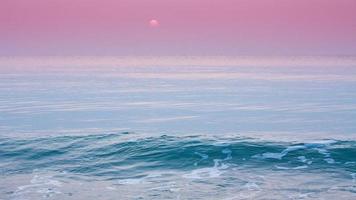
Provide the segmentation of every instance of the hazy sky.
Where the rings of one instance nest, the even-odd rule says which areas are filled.
[[[356,0],[0,0],[0,55],[173,55],[325,55],[356,55]],[[149,22],[153,19],[158,20],[159,26],[152,27]]]

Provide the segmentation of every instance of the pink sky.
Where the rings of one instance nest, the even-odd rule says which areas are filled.
[[[270,55],[345,55],[356,55],[356,0],[1,0],[0,7],[0,55]],[[157,19],[160,25],[156,27],[150,27],[148,22],[152,19]]]

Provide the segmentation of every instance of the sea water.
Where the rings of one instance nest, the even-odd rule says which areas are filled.
[[[351,57],[281,58],[178,57],[160,58],[145,57],[113,58],[78,57],[70,58],[55,57],[51,58],[1,58],[0,64],[0,199],[195,199],[356,199],[356,59]]]

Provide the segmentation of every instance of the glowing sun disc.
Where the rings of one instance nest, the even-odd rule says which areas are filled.
[[[159,26],[159,22],[157,20],[153,19],[149,21],[149,26],[152,27],[158,27]]]

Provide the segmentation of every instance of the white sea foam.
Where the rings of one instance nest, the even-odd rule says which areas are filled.
[[[356,173],[352,173],[350,174],[352,178],[352,182],[355,183],[356,181]]]
[[[309,165],[312,164],[313,161],[312,161],[308,159],[304,156],[299,156],[297,157],[300,162],[305,163]]]
[[[129,178],[127,179],[121,179],[117,181],[118,184],[127,185],[134,185],[139,184],[144,182],[144,178]]]
[[[297,159],[298,157],[299,161],[304,163],[308,161],[307,160],[305,156],[298,156]]]
[[[306,147],[301,145],[296,145],[298,146],[291,146],[286,148],[286,149],[279,153],[275,153],[267,152],[262,154],[262,156],[260,156],[256,155],[255,158],[257,157],[261,157],[265,159],[271,158],[272,159],[276,159],[280,160],[289,153],[289,152],[298,150],[303,149],[307,148]]]
[[[276,165],[274,166],[278,169],[287,170],[291,170],[291,169],[295,170],[300,169],[304,169],[309,168],[307,167],[309,166],[305,165],[294,167],[287,167]]]
[[[57,180],[51,175],[43,173],[38,173],[40,174],[35,174],[30,181],[30,184],[18,186],[16,191],[14,192],[13,196],[22,198],[23,197],[27,195],[27,194],[36,193],[43,195],[46,197],[50,197],[62,193],[58,188],[62,187],[63,183]]]
[[[183,175],[184,178],[198,179],[207,178],[215,178],[219,177],[222,173],[218,168],[214,167],[210,168],[203,168],[194,170],[187,174]]]
[[[316,141],[312,141],[304,144],[306,145],[305,146],[308,148],[318,148],[328,146],[337,142],[336,140],[314,140]]]
[[[253,182],[250,182],[246,183],[243,187],[247,189],[248,190],[260,190],[260,186]]]
[[[230,167],[226,164],[222,163],[222,160],[220,159],[214,159],[214,165],[213,167],[209,167],[197,169],[194,170],[189,173],[183,175],[184,178],[196,179],[209,178],[216,178],[220,176],[223,172],[222,170],[229,168]]]
[[[232,151],[230,149],[226,148],[222,150],[222,153],[227,155],[225,159],[223,160],[231,160],[232,158]]]
[[[107,186],[106,189],[111,190],[117,190],[115,187],[111,186]]]
[[[196,166],[200,163],[200,162],[209,158],[210,157],[206,154],[201,153],[197,152],[194,152],[194,154],[198,155],[202,158],[201,159],[193,164]]]
[[[262,154],[262,158],[267,159],[268,159],[268,158],[281,160],[286,154],[287,153],[274,153],[266,152],[268,153],[264,153]]]
[[[352,161],[350,162],[345,162],[345,165],[348,165],[355,164],[356,162]]]

